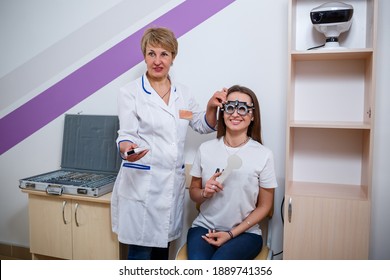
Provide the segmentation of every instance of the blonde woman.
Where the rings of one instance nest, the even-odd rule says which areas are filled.
[[[167,259],[169,243],[179,237],[182,231],[183,217],[183,206],[185,186],[185,176],[183,151],[188,126],[200,133],[209,133],[215,131],[217,109],[225,101],[226,92],[222,91],[215,93],[208,102],[206,112],[200,109],[188,88],[177,82],[168,74],[178,52],[178,43],[173,32],[168,29],[159,27],[147,29],[141,41],[141,46],[147,69],[144,75],[122,87],[118,99],[118,111],[120,126],[118,133],[117,144],[123,160],[112,194],[112,230],[117,233],[120,242],[129,245],[128,259]],[[138,153],[130,151],[138,147],[147,149]]]

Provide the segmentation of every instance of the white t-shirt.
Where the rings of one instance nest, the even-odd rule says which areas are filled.
[[[235,148],[228,147],[224,144],[223,137],[216,139],[202,143],[197,152],[190,174],[195,177],[202,178],[202,188],[204,188],[206,182],[215,172],[218,167],[221,171],[227,167],[227,160],[230,155],[235,154],[242,159],[242,166],[238,169],[233,170],[223,183],[224,189],[202,203],[200,207],[200,213],[194,221],[192,227],[198,226],[219,231],[226,231],[230,230],[239,224],[255,209],[259,192],[259,187],[266,188],[273,188],[277,187],[277,183],[274,168],[273,154],[270,150],[258,142],[251,139],[243,146]],[[257,224],[246,231],[251,233],[262,234]]]

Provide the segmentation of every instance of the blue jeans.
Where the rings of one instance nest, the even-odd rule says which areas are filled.
[[[169,246],[170,244],[168,242],[168,248],[164,248],[150,247],[135,245],[128,245],[128,259],[131,260],[168,260],[169,254]]]
[[[187,251],[189,260],[251,260],[255,258],[261,250],[263,243],[263,239],[261,235],[250,233],[243,233],[228,241],[220,247],[213,246],[204,240],[201,236],[208,233],[208,229],[201,227],[193,227],[188,230],[187,237]]]

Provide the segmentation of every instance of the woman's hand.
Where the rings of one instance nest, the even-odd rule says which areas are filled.
[[[215,172],[212,177],[206,182],[205,187],[203,191],[203,196],[206,198],[211,198],[216,193],[223,191],[223,185],[219,182],[216,179],[223,173],[221,172]]]
[[[205,235],[202,236],[203,239],[210,244],[218,247],[222,246],[225,243],[231,239],[230,233],[223,231],[218,232],[214,230],[209,230],[209,232]]]

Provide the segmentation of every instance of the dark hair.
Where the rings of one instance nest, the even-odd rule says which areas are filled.
[[[260,107],[256,96],[254,92],[250,89],[246,87],[238,85],[233,85],[228,89],[227,96],[231,93],[238,92],[246,94],[251,97],[254,108],[252,111],[253,120],[250,124],[247,131],[247,135],[256,141],[262,144],[261,127]],[[224,112],[220,111],[218,116],[218,120],[217,137],[218,139],[226,134],[226,125],[223,116]]]

